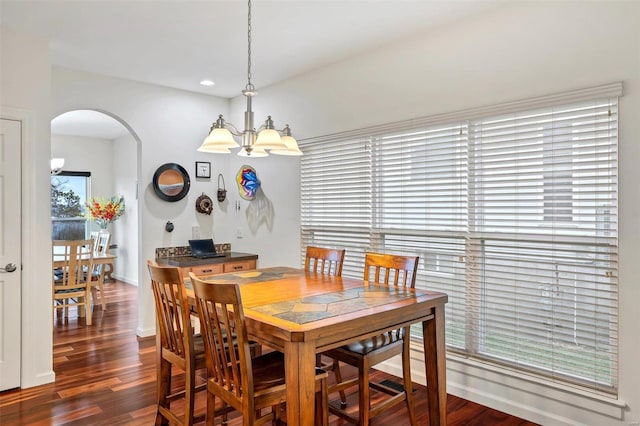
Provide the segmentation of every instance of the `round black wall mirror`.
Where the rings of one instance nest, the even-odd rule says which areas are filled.
[[[175,202],[184,198],[190,190],[190,179],[188,174],[184,168],[178,164],[174,163],[166,163],[159,167],[154,174],[153,179],[153,188],[158,197],[169,202]]]

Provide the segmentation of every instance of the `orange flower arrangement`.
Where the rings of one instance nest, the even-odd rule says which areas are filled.
[[[87,217],[96,222],[101,229],[107,229],[110,223],[118,219],[124,212],[125,208],[124,197],[119,198],[115,196],[109,199],[98,197],[91,198],[85,205],[87,212]]]

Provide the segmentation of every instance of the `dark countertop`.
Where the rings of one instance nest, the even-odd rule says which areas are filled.
[[[255,260],[259,259],[257,254],[231,252],[222,257],[200,259],[193,256],[179,256],[160,258],[156,258],[156,262],[159,264],[182,267],[189,267],[203,265],[208,265],[238,261]]]

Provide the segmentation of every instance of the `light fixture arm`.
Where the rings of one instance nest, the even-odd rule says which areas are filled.
[[[224,119],[222,114],[220,114],[217,119],[212,125],[210,129],[210,132],[214,130],[215,129],[226,129],[230,131],[230,133],[236,136],[241,136],[242,134],[234,125],[228,122]]]

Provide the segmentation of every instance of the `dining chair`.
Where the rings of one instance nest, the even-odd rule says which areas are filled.
[[[100,298],[102,310],[106,311],[106,303],[104,295],[105,264],[94,264],[92,271],[92,293],[95,303],[97,303],[97,289],[100,293]],[[94,241],[94,257],[97,256],[107,254],[111,237],[110,233],[100,231],[102,232],[92,232],[91,237]]]
[[[416,422],[412,391],[410,364],[410,333],[409,326],[407,326],[330,350],[324,353],[332,358],[356,367],[358,371],[358,376],[349,380],[339,381],[327,391],[331,394],[358,384],[359,390],[359,419],[345,412],[344,407],[329,407],[330,412],[350,422],[365,426],[375,416],[399,402],[405,401],[409,413],[410,425],[415,426]],[[364,280],[374,285],[415,288],[419,256],[405,256],[367,252],[365,256]],[[381,383],[370,381],[369,372],[371,367],[398,354],[402,354],[403,382],[403,389],[399,390]],[[370,389],[389,395],[372,405]]]
[[[92,322],[91,303],[91,277],[85,273],[92,270],[93,264],[93,240],[53,240],[52,245],[54,268],[52,272],[53,302],[55,310],[63,309],[65,317],[68,317],[69,307],[76,306],[80,317],[84,312],[86,324],[90,326]]]
[[[196,370],[206,369],[204,343],[201,335],[194,335],[191,322],[186,287],[179,269],[175,267],[160,267],[149,259],[147,263],[154,297],[156,312],[156,346],[157,394],[156,425],[165,424],[167,420],[173,424],[192,425],[196,422],[204,420],[206,413],[194,416],[194,404],[196,391],[206,391],[206,381],[196,386]],[[173,389],[172,385],[173,367],[184,371],[184,387]],[[171,402],[184,398],[184,412],[171,411]]]
[[[305,263],[304,269],[308,271],[331,275],[340,276],[342,275],[342,270],[345,254],[345,249],[334,249],[311,246],[307,246],[306,250]]]
[[[205,282],[191,272],[190,277],[194,289],[197,309],[203,331],[208,372],[207,389],[207,425],[213,425],[216,398],[221,399],[223,407],[221,412],[236,410],[242,414],[244,426],[258,425],[279,420],[281,403],[286,402],[285,363],[284,356],[281,352],[273,351],[251,358],[249,343],[241,297],[238,284]],[[318,368],[316,372],[316,423],[324,425],[328,424],[327,381],[328,373]],[[234,336],[234,350],[230,350],[228,339],[229,334]],[[263,414],[268,407],[272,409]]]
[[[312,246],[307,246],[306,251],[304,270],[322,274],[341,276],[346,250],[342,249],[327,248]],[[342,381],[341,371],[339,367],[339,360],[333,359],[327,363],[322,360],[322,354],[316,356],[316,365],[328,372],[332,371],[336,376],[338,382]],[[345,390],[339,390],[340,400],[340,407],[345,408],[347,404]]]

